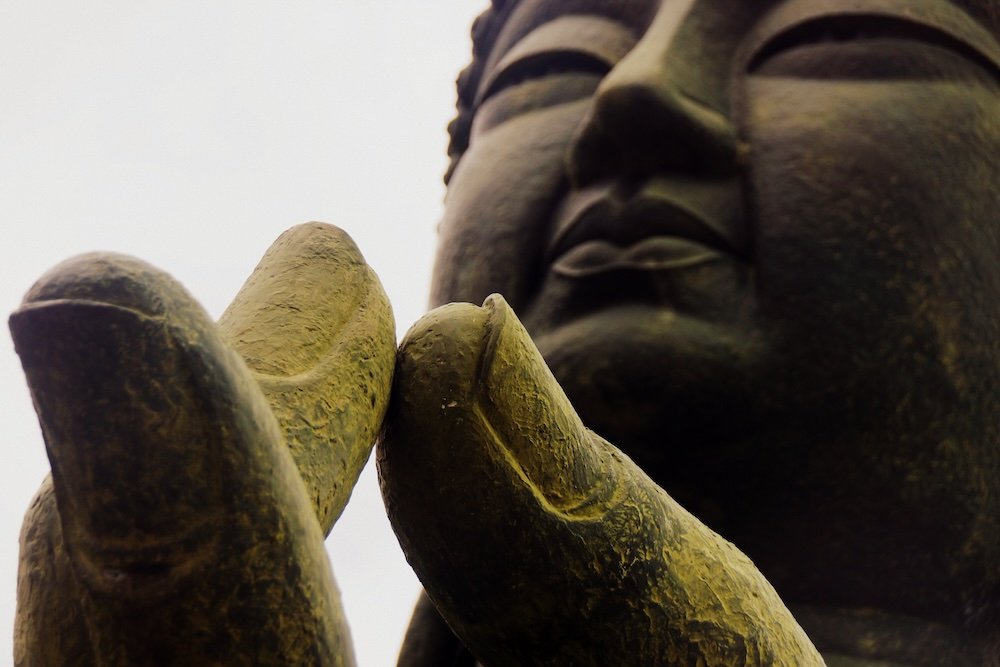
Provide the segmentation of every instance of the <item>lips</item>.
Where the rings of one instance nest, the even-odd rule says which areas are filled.
[[[626,270],[641,271],[657,271],[686,268],[719,259],[723,255],[700,244],[673,237],[660,236],[647,239],[627,248],[622,248],[605,241],[598,240],[578,245],[560,257],[552,266],[556,273],[570,278],[586,277],[612,271]]]
[[[748,244],[742,218],[741,193],[737,181],[711,182],[673,178],[654,178],[644,183],[635,192],[626,192],[618,185],[604,184],[571,192],[557,213],[555,229],[548,255],[552,270],[562,276],[576,278],[616,271],[661,271],[676,270],[716,261],[745,259],[748,254]]]

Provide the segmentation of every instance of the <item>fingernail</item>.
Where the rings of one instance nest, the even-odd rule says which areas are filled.
[[[479,371],[480,404],[492,427],[501,436],[500,443],[506,448],[522,474],[556,512],[581,516],[604,513],[615,485],[610,478],[610,448],[585,427],[525,329],[504,299],[496,294],[487,298],[482,307],[489,312],[488,331]]]

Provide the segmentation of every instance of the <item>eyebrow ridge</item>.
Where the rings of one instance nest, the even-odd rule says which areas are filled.
[[[638,38],[648,25],[660,4],[659,0],[513,0],[516,4],[507,18],[494,45],[487,63],[487,69],[492,69],[505,55],[528,35],[546,24],[566,16],[579,15],[591,15],[619,24]]]
[[[619,22],[601,15],[587,14],[567,14],[541,24],[509,48],[490,69],[483,78],[476,96],[476,104],[482,101],[511,68],[526,61],[550,55],[561,54],[567,55],[574,54],[604,63],[608,71],[633,48],[637,40],[632,31]]]

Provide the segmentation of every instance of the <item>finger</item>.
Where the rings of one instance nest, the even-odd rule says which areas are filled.
[[[388,402],[395,354],[395,338],[392,312],[380,282],[348,235],[334,226],[310,222],[288,230],[273,244],[218,322],[224,336],[244,358],[274,411],[307,489],[324,533],[328,533],[343,509],[369,454]]]
[[[349,664],[350,646],[319,530],[303,486],[266,401],[239,356],[226,345],[204,312],[171,277],[137,260],[111,255],[88,255],[64,263],[40,279],[10,322],[16,350],[21,358],[45,440],[65,549],[84,594],[82,600],[96,653],[104,664]]]
[[[62,531],[56,506],[51,477],[47,476],[26,513],[19,540],[20,552],[17,587],[17,604],[14,629],[13,653],[15,665],[70,665],[96,662],[80,598],[83,594],[68,558],[62,539]]]
[[[430,667],[443,665],[449,667],[476,667],[477,661],[468,651],[444,621],[423,591],[416,604],[399,653],[396,667]]]
[[[773,590],[743,555],[674,503],[623,454],[584,428],[523,328],[501,298],[493,296],[481,308],[459,303],[433,311],[409,331],[399,351],[396,382],[378,459],[387,511],[408,559],[443,617],[484,664],[649,664],[823,664]]]

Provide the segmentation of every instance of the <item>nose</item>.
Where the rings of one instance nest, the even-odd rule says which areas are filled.
[[[705,2],[701,0],[664,0],[650,27],[637,44],[607,75],[594,95],[594,103],[573,144],[569,156],[570,178],[577,187],[605,178],[640,180],[657,173],[678,172],[688,175],[723,176],[736,172],[741,152],[739,139],[730,115],[729,87],[732,50],[726,43],[735,14],[742,13],[732,5],[754,4]]]

